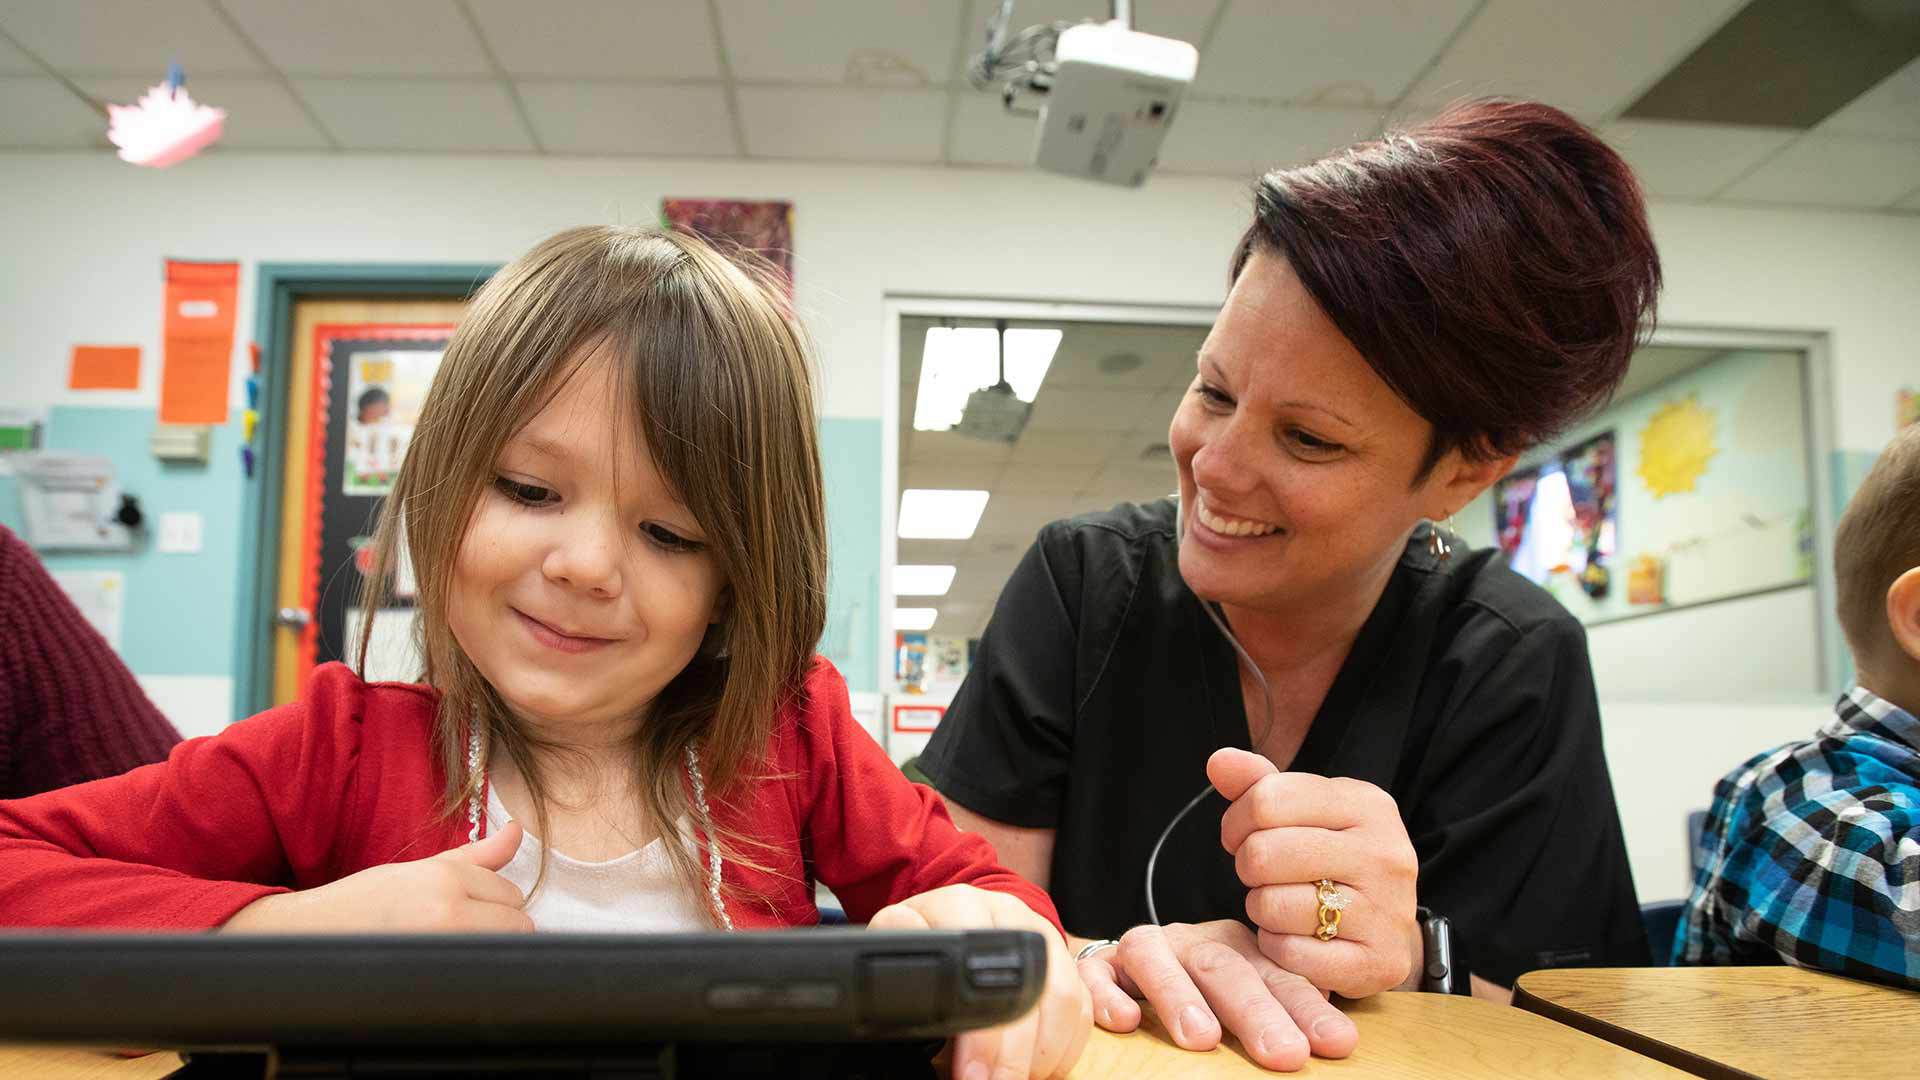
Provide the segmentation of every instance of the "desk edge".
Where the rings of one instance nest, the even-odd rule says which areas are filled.
[[[1634,1031],[1564,1007],[1530,993],[1524,985],[1524,975],[1514,984],[1512,1005],[1686,1072],[1711,1080],[1765,1080],[1756,1075],[1693,1053]]]

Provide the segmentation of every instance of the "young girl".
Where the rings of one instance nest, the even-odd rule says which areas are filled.
[[[292,932],[748,929],[816,924],[815,879],[832,888],[854,920],[890,928],[1012,927],[1039,930],[1049,941],[1049,975],[1041,1005],[1014,1025],[962,1037],[955,1051],[955,1077],[1064,1075],[1086,1042],[1091,1009],[1046,895],[1001,866],[984,840],[955,830],[937,796],[908,782],[852,719],[842,677],[811,650],[824,628],[826,583],[824,506],[806,347],[781,298],[690,236],[605,227],[562,232],[500,272],[481,290],[444,356],[382,524],[367,608],[376,609],[403,541],[416,569],[424,686],[364,682],[343,664],[317,669],[302,700],[180,746],[165,763],[0,807],[0,924]]]

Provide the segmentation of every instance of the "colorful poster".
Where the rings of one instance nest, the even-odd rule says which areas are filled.
[[[1575,446],[1556,459],[1509,475],[1494,485],[1495,536],[1512,569],[1543,586],[1558,579],[1577,582],[1579,589],[1597,601],[1611,590],[1613,564],[1618,549],[1616,448],[1614,432],[1608,431]]]
[[[791,294],[793,275],[792,203],[784,201],[760,201],[662,198],[662,221],[664,226],[694,233],[730,253],[742,249],[761,257],[776,270]]]
[[[224,424],[227,419],[239,265],[232,262],[210,263],[167,260],[165,270],[165,299],[159,417],[162,424]]]
[[[435,372],[443,355],[443,350],[358,351],[349,356],[348,410],[342,492],[348,495],[383,495],[391,491]]]

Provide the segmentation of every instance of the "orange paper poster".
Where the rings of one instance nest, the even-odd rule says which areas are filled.
[[[227,420],[237,287],[239,271],[238,263],[210,263],[167,260],[166,271],[163,366],[160,394],[159,422],[170,424],[221,424]]]
[[[137,346],[75,345],[72,351],[69,388],[76,390],[137,390],[139,385],[141,349]]]

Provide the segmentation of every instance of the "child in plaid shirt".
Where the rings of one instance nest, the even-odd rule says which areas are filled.
[[[1706,829],[1708,860],[1698,874],[1674,948],[1675,964],[1785,962],[1920,990],[1920,719],[1920,458],[1920,425],[1910,425],[1892,441],[1854,497],[1835,532],[1838,615],[1856,662],[1859,684],[1838,700],[1833,717],[1812,739],[1786,745],[1752,759],[1719,782]]]

